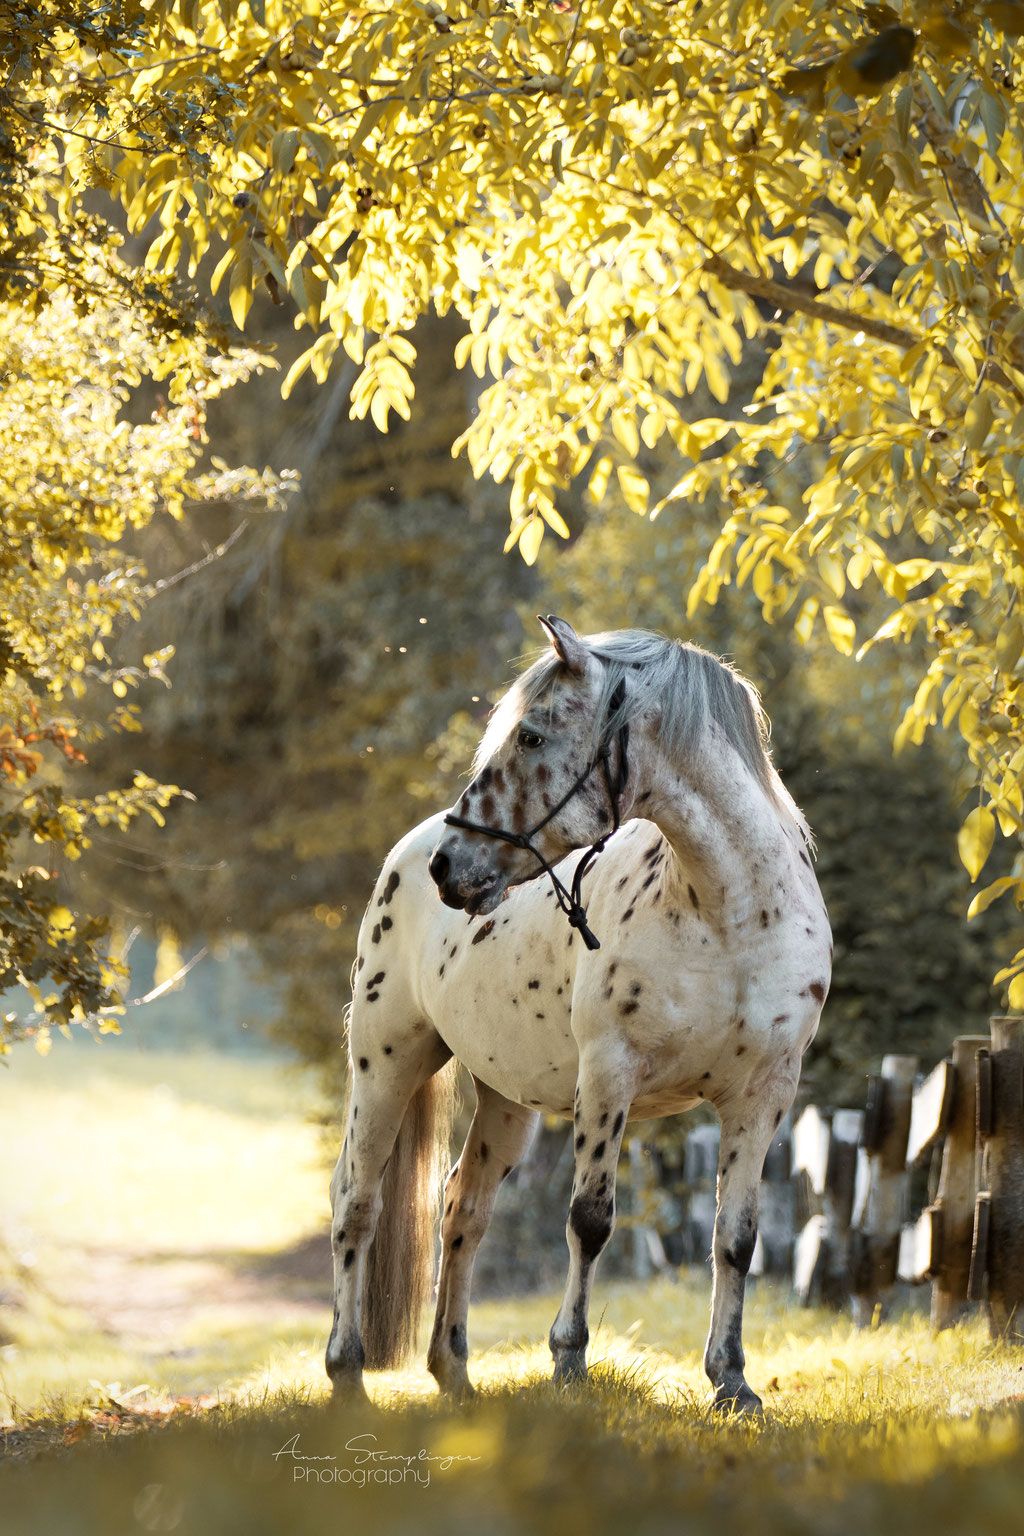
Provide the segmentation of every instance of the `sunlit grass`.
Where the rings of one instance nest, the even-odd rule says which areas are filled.
[[[1024,1504],[1024,1353],[991,1344],[979,1320],[935,1337],[919,1314],[860,1331],[835,1314],[797,1309],[787,1288],[759,1281],[751,1286],[746,1321],[747,1375],[767,1406],[763,1423],[722,1421],[711,1413],[701,1363],[711,1276],[700,1270],[647,1284],[597,1283],[592,1313],[591,1382],[570,1391],[552,1386],[546,1336],[559,1299],[553,1295],[476,1303],[470,1315],[471,1373],[479,1395],[464,1408],[442,1403],[420,1355],[403,1370],[369,1376],[370,1403],[345,1410],[329,1403],[321,1359],[330,1310],[328,1266],[298,1289],[275,1268],[274,1250],[325,1230],[325,1151],[306,1117],[316,1095],[308,1078],[261,1059],[119,1053],[117,1061],[77,1053],[0,1077],[0,1101],[18,1175],[0,1195],[1,1289],[15,1300],[0,1312],[0,1374],[11,1463],[0,1471],[0,1505],[12,1530],[92,1534],[136,1530],[337,1531],[339,1525],[384,1532],[589,1532],[799,1533],[1017,1533]],[[78,1270],[85,1265],[152,1296],[132,1325],[102,1326],[99,1301]],[[474,1458],[413,1463],[431,1479],[360,1483],[353,1435],[395,1456]],[[276,1452],[298,1432],[303,1450],[347,1477],[322,1484]]]

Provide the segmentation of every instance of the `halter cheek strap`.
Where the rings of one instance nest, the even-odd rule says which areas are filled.
[[[588,951],[600,949],[600,942],[587,924],[586,909],[582,902],[582,883],[591,865],[620,825],[620,798],[628,779],[629,724],[624,722],[615,734],[619,749],[617,771],[613,779],[610,760],[611,742],[605,738],[597,755],[552,809],[528,833],[517,833],[475,822],[452,813],[445,814],[444,824],[491,837],[527,851],[536,859],[551,881],[557,901],[572,928],[577,929]],[[576,867],[570,887],[564,885],[549,862],[534,845],[533,840],[583,787],[599,764],[602,770],[612,814],[612,828],[587,848]],[[625,679],[620,679],[609,701],[608,712],[610,719],[625,700]]]

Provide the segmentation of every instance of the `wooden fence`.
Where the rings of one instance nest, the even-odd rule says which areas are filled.
[[[766,1159],[761,1189],[759,1235],[751,1273],[789,1276],[800,1303],[848,1307],[861,1326],[884,1314],[899,1285],[931,1285],[931,1322],[940,1329],[956,1322],[973,1304],[984,1304],[993,1336],[1024,1340],[1024,1018],[995,1017],[988,1034],[958,1037],[947,1059],[921,1078],[916,1057],[889,1054],[869,1080],[864,1110],[805,1108],[794,1122],[784,1121]],[[639,1142],[630,1151],[634,1191],[633,1239],[639,1273],[649,1273],[669,1262],[705,1262],[711,1249],[718,1153],[718,1126],[704,1123],[689,1133],[681,1168],[659,1182]],[[654,1222],[676,1237],[659,1239]]]

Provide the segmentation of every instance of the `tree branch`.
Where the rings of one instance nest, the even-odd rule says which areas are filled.
[[[861,332],[885,343],[907,350],[924,339],[905,329],[858,311],[850,310],[820,298],[816,290],[805,284],[785,283],[734,267],[720,256],[712,254],[704,264],[704,269],[730,289],[741,291],[775,305],[781,310],[802,313],[841,328]]]
[[[847,309],[820,298],[816,290],[805,284],[785,283],[734,267],[713,252],[704,263],[704,270],[719,280],[728,288],[741,291],[775,305],[781,310],[801,313],[844,329],[861,332],[882,342],[905,350],[927,339],[916,335],[911,331],[857,311]],[[982,366],[990,379],[1013,392],[1018,399],[1024,399],[1024,389],[995,362],[990,360]],[[947,347],[939,345],[938,349],[944,363],[954,368],[960,367]]]

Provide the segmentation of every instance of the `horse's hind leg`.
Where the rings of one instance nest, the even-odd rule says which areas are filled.
[[[428,1356],[428,1367],[444,1393],[462,1397],[472,1391],[467,1372],[468,1347],[467,1322],[472,1274],[476,1251],[489,1223],[499,1185],[524,1156],[532,1140],[539,1117],[537,1113],[507,1099],[475,1078],[477,1108],[460,1160],[451,1173],[445,1191],[445,1213],[442,1226],[441,1264],[436,1315]]]
[[[766,1152],[795,1094],[796,1079],[778,1077],[758,1086],[756,1108],[752,1096],[720,1108],[721,1133],[716,1216],[714,1230],[712,1312],[704,1359],[705,1370],[714,1388],[714,1406],[729,1411],[760,1414],[762,1403],[745,1381],[742,1324],[745,1284],[757,1236],[757,1207],[759,1186]]]
[[[334,1319],[326,1354],[326,1368],[336,1391],[362,1392],[363,1310],[368,1256],[383,1208],[382,1180],[400,1133],[412,1134],[403,1123],[414,1096],[450,1058],[450,1052],[434,1031],[400,1006],[372,1003],[357,996],[350,1025],[351,1088],[345,1137],[331,1183],[334,1278]],[[397,1297],[370,1297],[371,1306],[398,1305]],[[430,1148],[412,1146],[409,1153],[417,1159],[428,1156]],[[394,1226],[403,1213],[390,1211],[389,1222]],[[407,1254],[407,1264],[414,1264],[418,1255]],[[395,1319],[396,1327],[405,1327],[407,1320]]]

